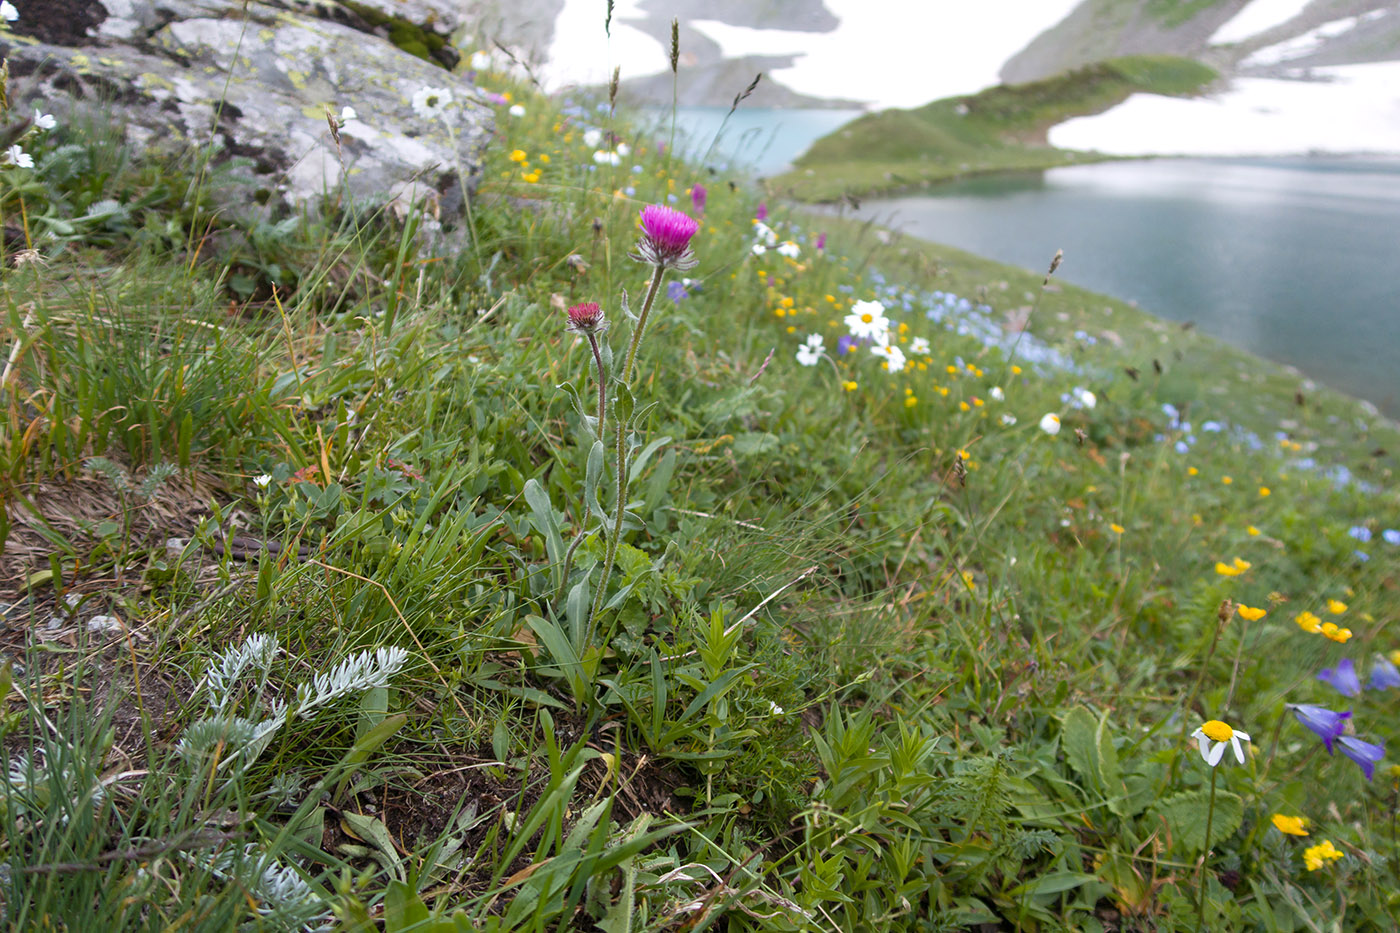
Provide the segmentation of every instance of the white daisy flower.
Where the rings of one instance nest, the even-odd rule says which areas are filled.
[[[55,117],[50,114],[46,114],[36,108],[33,124],[36,128],[43,130],[49,130],[55,128],[57,124]]]
[[[1097,400],[1096,396],[1092,391],[1076,386],[1071,393],[1076,402],[1085,409],[1092,409],[1096,406]]]
[[[629,145],[624,142],[620,142],[616,147],[616,152],[618,156],[623,157],[630,155],[631,149]]]
[[[760,242],[769,247],[776,247],[779,241],[776,232],[762,221],[756,221],[754,225],[755,233]]]
[[[931,344],[926,338],[920,337],[916,337],[911,340],[909,350],[911,355],[918,356],[925,356],[931,354]]]
[[[0,21],[9,22],[15,22],[19,17],[18,10],[7,0],[0,0]]]
[[[874,301],[858,301],[852,306],[851,313],[845,316],[844,321],[852,337],[874,339],[878,341],[888,340],[889,324],[883,305]]]
[[[752,247],[752,253],[756,256],[761,256],[765,254],[767,250],[767,247],[760,243],[755,243]]]
[[[990,390],[989,394],[992,399],[996,401],[1003,401],[1005,397],[1005,394],[1003,390],[1000,386],[995,386]]]
[[[1016,417],[1008,413],[1005,413],[1000,416],[1001,423],[1005,426],[1014,426],[1017,422]]]
[[[342,109],[339,118],[339,123],[344,124],[358,119],[357,113],[353,107],[347,106]]]
[[[511,116],[518,117],[523,117],[526,113],[525,109],[522,105],[516,104],[509,108],[508,112]]]
[[[811,366],[816,365],[824,354],[824,337],[820,334],[813,334],[808,337],[803,345],[798,348],[796,355],[797,361],[804,366]]]
[[[491,67],[492,63],[491,55],[482,49],[472,54],[470,62],[470,67],[474,70],[485,70]]]
[[[33,168],[34,164],[33,157],[24,152],[22,148],[17,144],[11,146],[5,151],[2,164],[8,164],[23,168]]]
[[[614,151],[611,152],[607,151],[599,150],[594,153],[593,158],[596,163],[601,165],[605,164],[609,165],[616,166],[621,164],[621,159],[618,153]]]
[[[896,375],[902,372],[906,362],[905,354],[897,347],[886,343],[871,347],[872,353],[885,359],[887,370],[891,375]]]
[[[800,248],[797,243],[790,241],[786,241],[776,248],[778,253],[789,258],[796,259],[800,256]]]
[[[422,87],[412,97],[412,108],[419,117],[426,120],[439,119],[446,121],[450,119],[447,109],[453,102],[452,92],[448,88],[432,87]]]
[[[1217,719],[1206,722],[1190,735],[1197,740],[1202,759],[1213,768],[1220,763],[1227,745],[1231,747],[1239,763],[1244,764],[1245,754],[1240,741],[1250,742],[1250,736],[1242,731],[1235,730],[1227,724]]]
[[[1059,416],[1054,413],[1048,413],[1042,417],[1039,423],[1040,429],[1051,436],[1057,435],[1061,427],[1061,422]]]
[[[599,147],[603,137],[602,131],[598,129],[589,129],[583,133],[582,138],[585,146],[596,149]]]

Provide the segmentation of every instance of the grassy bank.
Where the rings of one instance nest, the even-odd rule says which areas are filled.
[[[1049,147],[1045,136],[1051,127],[1068,119],[1104,112],[1137,92],[1181,96],[1199,93],[1219,76],[1211,68],[1188,59],[1169,56],[1131,56],[1104,61],[1037,82],[990,88],[973,95],[943,99],[913,110],[888,110],[863,116],[813,144],[790,171],[769,181],[773,191],[805,201],[835,201],[847,193],[859,196],[894,193],[954,178],[991,172],[1036,170],[1100,159],[1099,155]]]
[[[3,910],[13,928],[467,930],[1389,929],[1396,920],[1396,777],[1378,744],[1395,739],[1397,533],[1396,426],[1271,364],[1053,280],[834,219],[757,214],[756,197],[667,157],[585,101],[545,99],[490,74],[525,112],[504,109],[470,218],[365,213],[343,205],[242,230],[219,218],[190,176],[72,125],[26,138],[35,168],[0,168],[4,218],[37,253],[7,254],[2,288],[12,352],[3,449],[4,532]],[[693,270],[654,271],[633,259],[639,207],[672,202],[700,217]],[[565,311],[600,301],[608,402],[598,423],[596,357]],[[1191,734],[1227,735],[1222,722],[1250,736],[1212,768]],[[641,313],[649,282],[661,283],[632,367],[619,375]],[[614,130],[630,149],[615,161],[583,142],[589,130]],[[850,341],[885,317],[886,344]]]

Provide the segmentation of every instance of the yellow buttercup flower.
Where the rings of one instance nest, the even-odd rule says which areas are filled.
[[[1390,661],[1400,667],[1400,650],[1394,650],[1389,653],[1388,657]]]
[[[1312,634],[1316,634],[1320,632],[1321,628],[1321,620],[1314,614],[1309,611],[1304,611],[1296,616],[1294,620],[1303,631]]]
[[[848,392],[854,392],[858,387],[858,382],[851,380],[847,380],[842,383],[843,389]]]
[[[1328,622],[1322,624],[1320,628],[1320,633],[1329,639],[1339,643],[1344,643],[1352,637],[1352,631],[1348,628],[1339,627],[1334,623]]]
[[[1345,613],[1348,608],[1347,604],[1337,600],[1328,598],[1327,603],[1328,611],[1333,614],[1338,615]]]
[[[1259,489],[1259,493],[1260,497],[1267,497],[1271,495],[1271,491],[1269,487],[1265,486],[1261,486]]]
[[[1116,523],[1112,523],[1110,527],[1113,532],[1120,535],[1124,533],[1125,531],[1124,527]]]
[[[1319,844],[1304,850],[1303,856],[1307,870],[1314,871],[1321,869],[1330,861],[1340,860],[1344,854],[1335,848],[1330,841],[1325,840]]]
[[[1233,483],[1233,478],[1227,475],[1222,477],[1222,484],[1229,485]]]
[[[1231,564],[1226,564],[1223,562],[1217,562],[1215,569],[1217,573],[1223,576],[1236,576],[1240,575],[1251,568],[1252,564],[1236,556]]]
[[[1199,469],[1191,465],[1187,471],[1189,476],[1195,476],[1199,474]]]
[[[1251,536],[1257,536],[1261,534],[1260,530],[1256,527],[1252,525],[1247,526],[1247,534]]]
[[[1248,621],[1257,621],[1262,618],[1267,614],[1267,610],[1260,608],[1255,608],[1241,604],[1237,610],[1239,615]]]
[[[1281,814],[1274,814],[1271,819],[1274,826],[1281,832],[1288,835],[1301,836],[1309,835],[1305,828],[1307,821],[1304,817],[1288,816]]]

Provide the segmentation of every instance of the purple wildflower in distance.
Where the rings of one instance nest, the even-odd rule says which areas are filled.
[[[1387,529],[1382,532],[1382,537],[1387,544],[1394,545],[1400,545],[1400,530],[1392,529]]]
[[[1322,740],[1330,755],[1333,751],[1333,741],[1340,737],[1345,728],[1345,721],[1351,717],[1351,711],[1337,712],[1319,706],[1308,704],[1287,704],[1287,708],[1291,710],[1300,723],[1313,732]]]
[[[1400,687],[1400,671],[1389,659],[1378,656],[1372,666],[1367,685],[1369,689],[1376,690]]]
[[[757,220],[762,221],[766,220],[768,213],[766,202],[760,202],[757,208],[755,216]]]
[[[837,355],[842,356],[855,351],[860,342],[848,335],[844,335],[839,338],[837,346]]]
[[[1354,539],[1360,542],[1365,543],[1370,541],[1372,537],[1371,531],[1366,526],[1360,525],[1351,527],[1347,533]]]
[[[689,292],[684,282],[673,280],[667,285],[667,296],[674,302],[678,303],[689,296]]]
[[[1317,679],[1329,684],[1345,696],[1350,697],[1355,696],[1361,692],[1361,685],[1353,661],[1348,658],[1344,658],[1337,664],[1336,668],[1325,668],[1318,673]]]
[[[705,208],[707,197],[707,190],[702,184],[696,183],[691,190],[691,196],[695,211],[699,214],[703,215]]]
[[[1373,779],[1375,765],[1384,755],[1384,748],[1383,743],[1378,744],[1366,742],[1353,736],[1342,736],[1337,740],[1343,754],[1359,765],[1362,769],[1368,781]]]
[[[628,255],[637,260],[656,266],[685,270],[692,268],[697,264],[689,247],[690,241],[699,228],[698,222],[683,212],[664,205],[652,204],[640,210],[641,235],[635,252]]]
[[[815,243],[815,249],[818,251],[824,250],[826,243],[827,235],[824,231],[817,236]]]

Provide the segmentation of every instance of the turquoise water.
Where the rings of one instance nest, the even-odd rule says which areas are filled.
[[[726,168],[742,168],[761,176],[780,173],[814,141],[860,115],[860,110],[748,109],[742,104],[725,123],[728,107],[682,107],[677,109],[677,148],[695,157],[703,155],[715,143],[707,164],[723,163]],[[669,134],[670,112],[655,113],[664,139]]]
[[[1259,160],[1152,160],[1069,167],[1031,176],[981,178],[939,187],[934,195],[865,201],[858,216],[874,216],[908,233],[1039,272],[1059,248],[1066,253],[1059,278],[1129,301],[1165,318],[1193,322],[1202,330],[1265,357],[1291,364],[1318,381],[1374,403],[1393,416],[1400,416],[1400,161],[1300,158]]]

